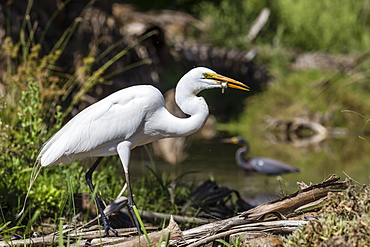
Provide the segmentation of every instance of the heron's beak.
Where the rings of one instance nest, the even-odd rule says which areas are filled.
[[[239,141],[237,137],[231,137],[233,138],[229,138],[221,139],[222,144],[223,143],[228,143],[237,144]]]
[[[219,84],[221,85],[223,90],[227,88],[228,87],[232,88],[246,91],[250,91],[248,86],[240,82],[230,78],[214,73],[206,73],[204,74],[205,78],[214,80]]]

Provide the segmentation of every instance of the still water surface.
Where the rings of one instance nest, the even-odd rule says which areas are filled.
[[[183,173],[193,171],[197,172],[186,175],[186,181],[195,181],[200,184],[211,177],[215,179],[220,186],[224,186],[239,191],[242,197],[250,203],[256,205],[273,199],[284,194],[293,192],[297,190],[296,182],[318,183],[334,173],[340,176],[342,180],[346,179],[346,174],[360,183],[370,184],[370,146],[357,136],[349,136],[338,139],[328,139],[319,144],[306,147],[295,147],[290,143],[271,144],[261,138],[248,139],[251,145],[250,157],[268,157],[280,160],[300,168],[301,173],[287,174],[280,177],[268,177],[263,175],[249,174],[236,165],[234,155],[238,145],[221,143],[219,139],[232,136],[224,133],[213,140],[204,140],[193,142],[186,151],[188,156],[186,160],[177,165],[171,165],[158,158],[154,158],[154,163],[158,171],[164,171],[175,178]],[[152,165],[144,148],[137,148],[133,153],[130,168],[132,179],[136,179],[144,174],[148,174],[146,165]]]

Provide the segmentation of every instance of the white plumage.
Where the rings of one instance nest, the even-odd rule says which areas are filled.
[[[149,129],[144,129],[145,123],[149,121],[153,117],[152,113],[164,106],[163,97],[159,90],[150,85],[143,85],[126,88],[114,93],[90,106],[78,114],[73,118],[43,145],[38,158],[43,166],[51,166],[57,164],[67,164],[77,159],[85,157],[93,157],[117,155],[117,144],[123,141],[128,141],[132,142],[132,148],[149,142],[155,135],[153,130],[151,134]],[[146,137],[144,133],[149,133]]]

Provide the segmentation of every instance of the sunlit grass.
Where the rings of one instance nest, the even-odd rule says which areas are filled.
[[[369,1],[345,1],[347,0],[313,2],[302,0],[283,0],[269,1],[265,0],[255,1],[243,1],[223,0],[216,3],[205,1],[200,1],[193,9],[201,18],[208,27],[205,32],[200,34],[201,38],[218,46],[247,49],[251,46],[246,37],[262,8],[269,8],[271,12],[267,23],[260,32],[254,42],[256,44],[270,45],[288,48],[303,51],[320,51],[334,53],[341,53],[360,52],[367,51],[370,43],[370,33],[368,32],[369,22],[369,18],[368,11]]]

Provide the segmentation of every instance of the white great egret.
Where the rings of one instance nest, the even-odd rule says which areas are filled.
[[[93,193],[94,187],[91,180],[92,174],[104,156],[119,155],[124,170],[127,187],[129,210],[140,233],[140,228],[134,212],[135,206],[130,187],[129,167],[130,151],[134,148],[162,138],[184,136],[192,134],[202,127],[209,113],[208,106],[203,98],[196,95],[205,89],[219,88],[223,91],[228,87],[249,91],[248,86],[242,83],[216,73],[208,68],[200,67],[191,70],[181,78],[176,87],[176,102],[183,112],[190,116],[186,118],[179,118],[174,116],[167,111],[163,97],[159,90],[149,85],[140,85],[127,88],[114,93],[86,108],[74,117],[44,144],[37,158],[42,167],[46,167],[61,164],[67,164],[77,159],[88,157],[99,157],[86,174],[86,180]],[[106,236],[110,230],[117,236],[117,231],[110,227],[107,219],[103,212],[100,200],[96,197],[96,203],[103,222]]]

